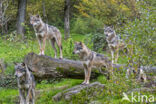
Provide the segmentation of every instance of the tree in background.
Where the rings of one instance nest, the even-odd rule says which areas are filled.
[[[17,19],[17,34],[21,34],[23,39],[24,39],[24,26],[22,24],[25,22],[26,12],[27,0],[18,0],[18,12],[17,16],[18,14]]]
[[[7,24],[9,20],[9,19],[6,15],[6,11],[8,7],[9,3],[8,2],[10,1],[6,0],[0,0],[0,27],[2,28],[2,32],[1,30],[2,34],[9,32],[8,31],[8,29]]]
[[[70,0],[65,0],[64,14],[64,30],[65,36],[65,40],[69,38],[70,36],[70,21],[69,17],[70,9]]]

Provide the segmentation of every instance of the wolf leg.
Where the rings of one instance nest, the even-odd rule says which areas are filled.
[[[35,89],[32,89],[32,104],[35,104]]]
[[[30,86],[26,94],[26,104],[29,104],[30,100],[31,89],[32,89]]]
[[[60,56],[61,60],[63,58],[62,51],[62,47],[61,38],[57,39],[56,38],[56,42],[59,48]]]
[[[46,44],[46,37],[44,37],[43,42],[42,51],[42,55],[44,55],[45,46]]]
[[[25,104],[24,94],[20,88],[19,90],[19,94],[20,100],[20,104]]]
[[[51,41],[50,39],[52,47],[54,50],[55,54],[55,58],[57,58],[57,50],[55,46],[55,39],[51,39]]]
[[[91,67],[88,67],[87,69],[88,71],[86,79],[87,79],[86,84],[89,84],[91,73]]]
[[[39,45],[40,48],[40,52],[39,55],[42,55],[42,39],[38,37],[37,36]]]
[[[119,49],[117,49],[115,53],[116,54],[115,57],[115,63],[117,63],[119,55]]]
[[[87,79],[87,75],[88,71],[87,68],[84,68],[85,79],[83,83],[81,84],[86,84]]]
[[[111,50],[112,62],[113,64],[114,62],[114,52],[115,51]]]

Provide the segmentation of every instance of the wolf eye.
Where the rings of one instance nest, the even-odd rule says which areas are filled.
[[[109,32],[112,32],[112,30],[109,30]]]
[[[78,50],[81,50],[83,48],[81,47],[77,47]]]

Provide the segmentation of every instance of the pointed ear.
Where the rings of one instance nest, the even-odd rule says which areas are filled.
[[[107,26],[105,23],[103,28],[105,29]]]
[[[84,46],[84,44],[82,42],[78,43],[82,46]]]
[[[113,24],[112,26],[109,27],[113,29],[114,29],[114,28]]]
[[[23,62],[20,64],[23,66],[25,66],[25,63]]]
[[[31,13],[27,14],[30,16],[28,17],[32,17],[32,14]]]
[[[18,63],[14,62],[13,61],[14,65],[18,65],[16,64]]]
[[[39,14],[37,14],[36,17],[39,18],[40,18]]]
[[[73,43],[76,44],[77,44],[77,40],[76,42]]]
[[[80,43],[81,46],[82,44],[82,42],[78,42]]]

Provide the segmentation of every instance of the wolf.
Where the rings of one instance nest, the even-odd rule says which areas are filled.
[[[114,27],[106,26],[104,28],[104,33],[106,36],[106,40],[108,44],[108,46],[110,50],[112,58],[112,63],[115,63],[113,62],[117,63],[119,54],[119,50],[122,49],[124,49],[126,46],[125,42],[119,38],[116,34],[114,29],[112,28]]]
[[[35,80],[33,75],[29,70],[27,66],[28,65],[26,65],[23,63],[16,63],[15,66],[15,74],[14,74],[17,79],[18,88],[19,90],[20,104],[35,104]]]
[[[84,43],[80,42],[75,42],[73,54],[78,54],[79,56],[82,61],[84,68],[85,75],[85,79],[83,83],[81,84],[89,84],[89,82],[91,74],[91,70],[93,66],[94,66],[100,69],[100,72],[102,67],[106,67],[107,70],[108,68],[108,72],[112,72],[112,64],[110,60],[102,54],[97,53],[93,51],[92,51],[88,48],[87,47]]]
[[[49,24],[44,23],[39,15],[30,15],[30,22],[33,26],[34,30],[36,34],[36,36],[38,40],[40,48],[40,52],[39,55],[44,55],[45,46],[46,44],[46,40],[49,39],[51,43],[53,50],[54,48],[55,54],[55,58],[57,58],[57,50],[55,46],[55,42],[56,43],[59,49],[60,53],[60,56],[61,60],[63,58],[62,53],[62,45],[61,38],[61,34],[58,28],[57,28],[53,26],[47,25]]]

